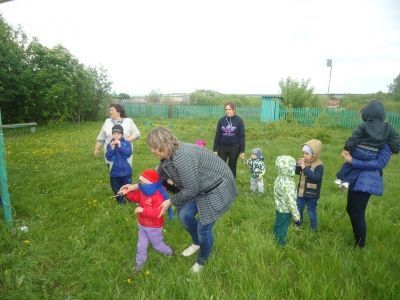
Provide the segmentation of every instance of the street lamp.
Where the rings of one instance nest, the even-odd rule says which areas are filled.
[[[332,59],[327,59],[326,66],[329,67],[330,67],[329,79],[328,84],[328,90],[327,95],[329,98],[330,84],[332,69]]]

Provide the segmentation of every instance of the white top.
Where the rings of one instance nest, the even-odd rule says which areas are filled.
[[[111,142],[112,136],[112,127],[117,124],[120,124],[123,128],[123,135],[125,139],[130,139],[137,140],[140,136],[140,132],[139,130],[131,118],[124,118],[119,121],[114,120],[111,118],[107,118],[104,123],[97,137],[97,142],[104,144],[104,151],[105,153],[107,144]],[[132,156],[128,158],[128,162],[132,165]],[[106,160],[107,164],[109,162]],[[132,149],[133,151],[133,146]]]

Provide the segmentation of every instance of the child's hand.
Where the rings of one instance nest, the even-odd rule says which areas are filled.
[[[304,158],[300,158],[297,162],[297,163],[303,170],[306,166],[306,164]]]
[[[138,189],[138,185],[136,184],[125,184],[127,185],[123,185],[120,189],[118,193],[118,194],[122,195],[126,195],[128,192],[133,191]]]
[[[137,207],[136,207],[134,211],[136,214],[141,213],[143,212],[143,208],[139,206]]]
[[[341,155],[345,161],[351,164],[352,162],[352,157],[349,151],[343,150],[341,153]]]
[[[239,157],[240,157],[241,160],[245,160],[245,154],[244,153],[240,153]]]
[[[121,143],[119,139],[115,139],[114,143],[115,145],[116,146],[121,147]]]
[[[174,183],[171,179],[167,179],[167,183],[170,185],[174,185]]]

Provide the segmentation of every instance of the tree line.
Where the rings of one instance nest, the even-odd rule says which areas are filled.
[[[0,14],[0,102],[3,124],[11,123],[32,122],[44,123],[66,121],[79,122],[85,120],[96,120],[101,108],[110,98],[111,83],[108,78],[106,71],[102,68],[87,67],[81,63],[66,49],[60,45],[50,48],[44,46],[35,38],[29,41],[21,28],[14,29],[4,21]]]
[[[111,83],[108,78],[107,72],[102,68],[87,67],[78,61],[67,49],[60,45],[52,48],[45,47],[35,38],[29,41],[21,28],[15,29],[8,25],[0,14],[0,105],[3,123],[39,122],[43,124],[62,121],[77,122],[88,120],[96,120],[99,114],[112,99],[129,98],[128,94],[121,93],[119,96],[111,94]],[[321,107],[326,97],[313,95],[314,89],[309,86],[310,80],[303,80],[299,81],[289,77],[279,82],[283,104],[288,107]],[[240,106],[261,106],[261,96],[254,96],[230,94],[225,94],[210,90],[197,90],[190,94],[189,99],[190,104],[221,104],[231,101]],[[374,94],[366,95],[347,96],[341,99],[344,106],[351,109],[357,108],[373,98],[377,98],[385,102],[387,109],[391,111],[400,111],[400,73],[389,86],[389,93],[378,92]],[[161,101],[161,96],[157,91],[153,91],[144,98],[150,103],[156,103]]]

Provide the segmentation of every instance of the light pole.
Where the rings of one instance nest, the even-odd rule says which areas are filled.
[[[329,67],[330,67],[329,79],[328,84],[328,90],[327,95],[329,98],[330,84],[331,79],[332,67],[332,59],[327,59],[326,66]]]

